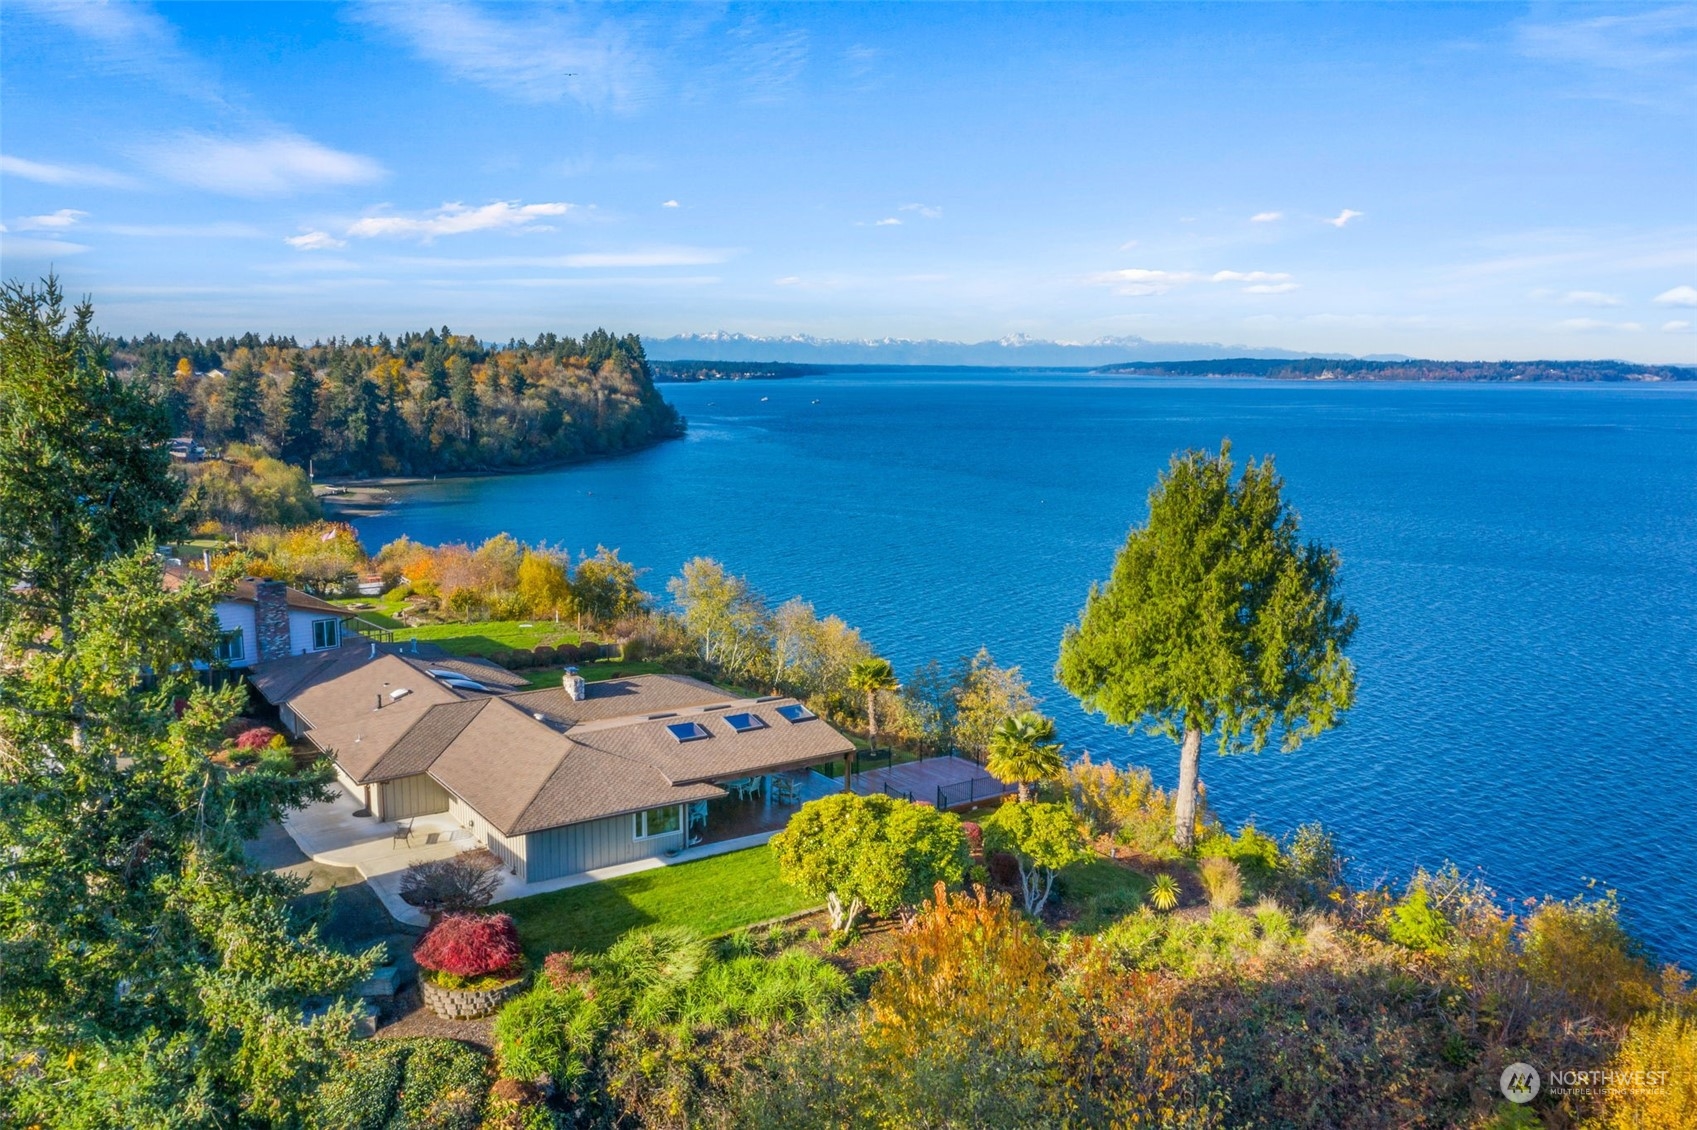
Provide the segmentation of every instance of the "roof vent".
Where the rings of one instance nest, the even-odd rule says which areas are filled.
[[[583,701],[587,696],[587,688],[585,679],[569,671],[563,678],[562,686],[574,701]]]
[[[533,712],[532,715],[533,719],[539,722],[546,722],[547,718],[543,712]]]
[[[394,690],[390,692],[389,696],[392,701],[396,701],[412,693],[410,689],[402,687]]]

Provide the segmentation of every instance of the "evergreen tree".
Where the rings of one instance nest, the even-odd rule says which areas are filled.
[[[353,1009],[335,1001],[376,959],[333,955],[296,926],[284,900],[298,888],[268,872],[249,872],[241,843],[286,809],[324,796],[327,775],[272,766],[238,774],[210,758],[244,699],[238,687],[213,692],[195,679],[219,637],[212,587],[190,584],[167,592],[149,533],[166,532],[181,489],[164,454],[162,413],[104,370],[90,348],[86,304],[67,322],[55,281],[38,290],[6,286],[0,349],[0,631],[0,1124],[86,1127],[295,1125],[301,1106],[352,1035]],[[309,1023],[301,1018],[315,999],[332,1006]]]
[[[252,442],[257,438],[262,420],[259,374],[251,360],[244,360],[229,371],[226,380],[226,394],[229,400],[232,434],[241,442]]]
[[[1175,842],[1186,851],[1193,845],[1201,741],[1205,734],[1216,734],[1221,753],[1262,749],[1276,730],[1286,751],[1335,725],[1354,700],[1354,670],[1343,654],[1358,624],[1337,593],[1338,556],[1331,548],[1300,542],[1298,516],[1285,503],[1272,460],[1250,461],[1236,482],[1228,441],[1217,455],[1195,450],[1176,455],[1150,495],[1148,523],[1132,530],[1105,585],[1093,586],[1079,621],[1064,634],[1056,677],[1084,706],[1120,726],[1144,725],[1181,743],[1181,764],[1175,807]]]
[[[280,455],[287,462],[305,466],[318,449],[320,436],[316,423],[319,383],[309,366],[297,363],[292,372],[285,390],[285,413],[281,436]]]

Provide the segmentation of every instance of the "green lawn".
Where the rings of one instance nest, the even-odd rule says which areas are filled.
[[[1142,904],[1151,881],[1140,873],[1108,860],[1097,857],[1068,866],[1057,875],[1055,891],[1061,902],[1079,916],[1073,928],[1080,933],[1093,933]]]
[[[513,916],[528,956],[537,962],[549,953],[565,950],[590,953],[603,951],[622,934],[634,928],[655,925],[684,925],[710,935],[810,908],[814,902],[779,879],[775,858],[763,845],[694,862],[657,868],[617,878],[499,904],[499,909]]]
[[[416,639],[436,644],[452,655],[467,656],[486,656],[496,651],[511,650],[526,650],[542,645],[578,644],[583,637],[574,629],[558,626],[547,620],[532,621],[482,621],[470,623],[430,624],[412,628],[397,628],[395,638],[399,641]]]

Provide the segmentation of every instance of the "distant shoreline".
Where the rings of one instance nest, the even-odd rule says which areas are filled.
[[[516,475],[552,470],[635,454],[669,440],[682,438],[684,433],[658,437],[651,442],[613,452],[599,453],[583,457],[551,460],[521,466],[447,471],[425,475],[367,477],[330,477],[314,479],[313,493],[330,521],[349,521],[380,516],[386,513],[399,501],[394,489],[425,485],[436,481]]]

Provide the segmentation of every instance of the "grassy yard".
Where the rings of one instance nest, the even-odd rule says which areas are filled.
[[[1148,877],[1118,863],[1098,857],[1067,866],[1057,877],[1055,892],[1066,909],[1078,916],[1072,927],[1080,933],[1094,933],[1143,903],[1151,882]]]
[[[657,868],[617,878],[499,904],[499,910],[512,914],[529,957],[536,961],[555,951],[601,952],[627,930],[650,925],[683,925],[711,935],[809,908],[814,902],[780,880],[772,852],[762,846],[688,863]]]

